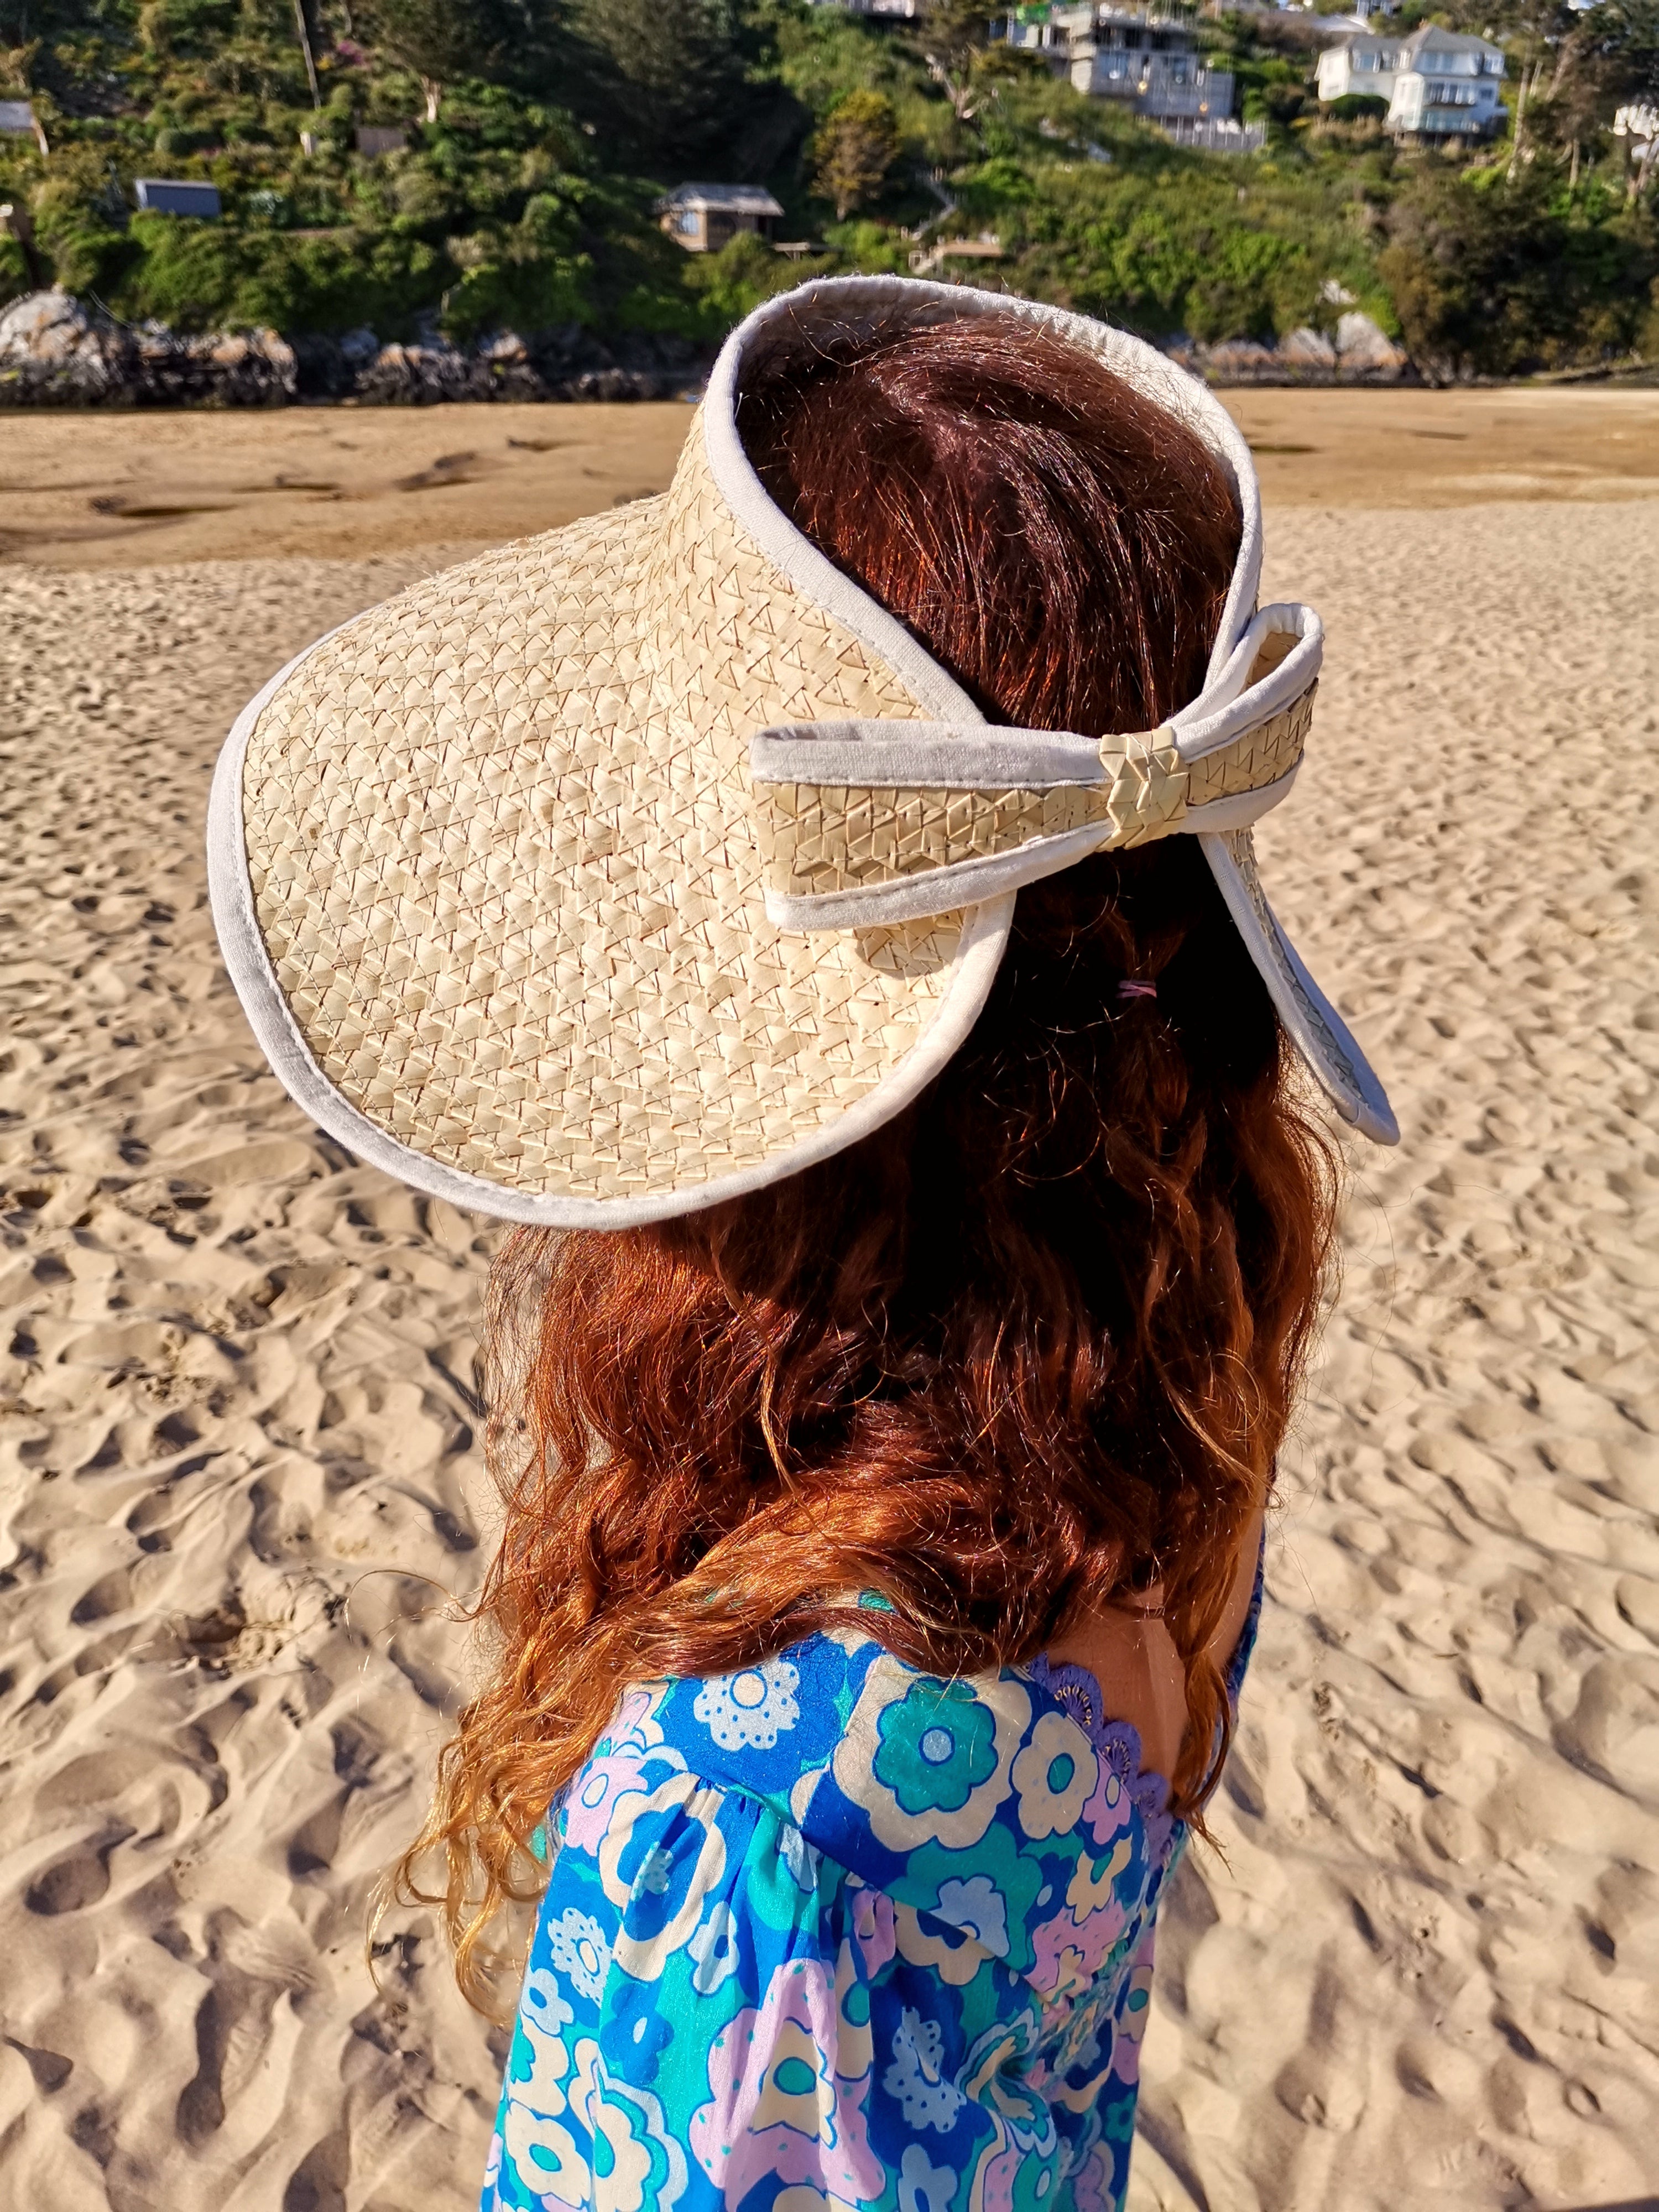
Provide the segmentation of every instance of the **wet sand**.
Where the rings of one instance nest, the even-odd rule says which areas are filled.
[[[694,410],[682,402],[589,405],[465,404],[415,409],[328,407],[234,412],[19,413],[0,417],[0,561],[101,568],[200,560],[349,559],[465,550],[542,531],[665,487]]]
[[[508,410],[428,416],[7,419],[7,471],[38,482],[81,453],[82,488],[37,511],[40,561],[10,560],[0,667],[0,2206],[71,2212],[459,2212],[477,2199],[501,2045],[458,2000],[425,1917],[393,1916],[374,1988],[362,1954],[370,1887],[412,1830],[469,1659],[447,1601],[475,1589],[490,1532],[471,1358],[493,1226],[412,1196],[318,1134],[264,1070],[219,965],[205,902],[201,830],[212,757],[237,707],[300,644],[433,563],[392,528],[406,512],[465,544],[487,511],[515,531],[653,481],[690,416],[686,410],[523,410],[568,446],[432,492],[391,488],[437,457],[516,434]],[[1659,947],[1652,761],[1659,743],[1659,504],[1586,499],[1412,511],[1370,506],[1280,498],[1269,516],[1268,591],[1313,599],[1332,640],[1307,772],[1261,840],[1271,891],[1386,1076],[1406,1134],[1396,1153],[1351,1148],[1343,1293],[1283,1477],[1261,1646],[1214,1826],[1223,1856],[1194,1853],[1164,1913],[1133,2212],[1490,2212],[1651,2202],[1659,2130]],[[303,494],[67,537],[118,457],[153,487],[307,466],[302,442],[362,433],[362,496]],[[1432,438],[1530,395],[1237,394],[1263,444],[1311,442],[1353,414],[1440,462]],[[1577,392],[1550,396],[1523,475],[1565,465],[1559,422],[1632,419]],[[282,513],[340,531],[354,561],[272,557],[259,533]],[[210,526],[238,558],[174,561]]]
[[[0,415],[0,562],[102,568],[215,559],[387,557],[443,545],[453,552],[532,532],[665,487],[692,410],[681,402],[620,405],[443,405],[428,409],[301,408],[258,412]],[[1499,501],[1620,500],[1659,495],[1659,391],[1518,386],[1499,391],[1246,391],[1223,395],[1254,445],[1267,504],[1330,509],[1460,507]]]

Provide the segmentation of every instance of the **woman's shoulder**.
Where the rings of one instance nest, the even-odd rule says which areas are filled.
[[[1158,1778],[1142,1774],[1134,1730],[1077,1708],[1072,1683],[1040,1668],[949,1679],[928,1674],[896,1657],[854,1621],[745,1668],[717,1676],[673,1678],[629,1691],[592,1759],[568,1792],[559,1826],[565,1838],[592,1851],[612,1821],[709,1787],[757,1801],[808,1844],[813,1857],[890,1896],[902,1913],[921,1915],[950,1943],[967,1942],[1055,1994],[1084,1985],[1152,1905],[1169,1864],[1173,1832]]]

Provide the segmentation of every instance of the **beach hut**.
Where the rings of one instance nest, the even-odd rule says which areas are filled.
[[[752,185],[688,183],[681,185],[658,203],[660,228],[689,252],[716,252],[740,232],[753,233],[769,241],[785,210],[769,192]]]
[[[138,178],[133,183],[140,210],[208,220],[218,220],[222,213],[219,189],[210,182]]]
[[[50,151],[45,131],[30,102],[24,100],[0,100],[0,136],[33,137],[43,156]]]

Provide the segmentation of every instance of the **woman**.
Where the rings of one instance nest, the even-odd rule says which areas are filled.
[[[1143,346],[1080,319],[939,286],[849,279],[771,302],[730,340],[667,499],[491,555],[351,624],[279,678],[239,724],[215,793],[215,904],[238,987],[283,1079],[325,1127],[422,1188],[518,1219],[490,1293],[508,1456],[502,1541],[483,1595],[493,1671],[447,1749],[422,1850],[441,1848],[462,1984],[482,2000],[500,1966],[489,1931],[512,1900],[540,1898],[485,2189],[486,2205],[975,2208],[1122,2203],[1159,1895],[1217,1778],[1254,1630],[1264,1508],[1313,1318],[1331,1224],[1326,1150],[1294,1099],[1287,1037],[1348,1119],[1383,1142],[1395,1133],[1376,1079],[1280,933],[1257,882],[1249,825],[1289,788],[1306,735],[1321,635],[1310,609],[1255,609],[1261,518],[1247,448],[1218,404]]]

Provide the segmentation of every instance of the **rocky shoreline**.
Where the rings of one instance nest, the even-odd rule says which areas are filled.
[[[0,407],[267,407],[344,401],[378,405],[417,405],[448,401],[619,401],[672,398],[701,383],[711,356],[685,340],[646,333],[628,333],[607,343],[575,324],[524,337],[503,331],[462,349],[432,331],[410,343],[384,343],[367,328],[336,337],[307,334],[287,338],[270,330],[181,335],[156,325],[133,327],[62,291],[47,291],[19,299],[0,315]]]
[[[1305,325],[1292,331],[1272,345],[1249,340],[1230,340],[1207,345],[1179,339],[1168,347],[1171,356],[1209,383],[1221,386],[1390,386],[1425,382],[1404,349],[1390,339],[1373,319],[1361,311],[1343,312],[1329,334]]]
[[[412,406],[446,401],[618,401],[672,398],[696,390],[708,369],[710,356],[685,339],[632,332],[606,342],[574,324],[527,336],[495,331],[464,348],[430,331],[410,343],[385,343],[366,327],[337,337],[312,334],[285,337],[270,330],[182,335],[156,325],[133,327],[61,290],[28,295],[0,313],[0,407],[270,407],[309,402]],[[1168,347],[1172,357],[1215,386],[1392,385],[1419,380],[1407,356],[1365,314],[1346,313],[1330,335],[1307,327],[1270,346],[1243,340],[1207,346],[1181,339]]]

